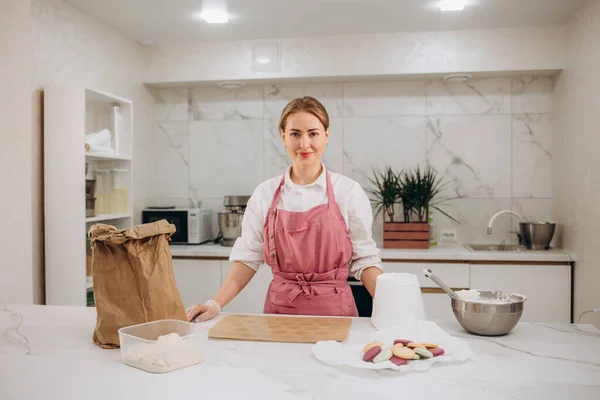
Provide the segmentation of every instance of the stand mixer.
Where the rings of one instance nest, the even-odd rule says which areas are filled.
[[[236,240],[241,234],[243,216],[250,196],[224,196],[224,206],[228,211],[218,213],[218,222],[221,235],[222,236],[220,242],[222,246],[233,246]]]

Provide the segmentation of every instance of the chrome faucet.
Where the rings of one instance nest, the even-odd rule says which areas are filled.
[[[518,218],[522,221],[524,220],[523,216],[517,212],[510,210],[501,210],[493,215],[490,220],[487,229],[487,233],[489,236],[492,232],[492,226],[494,221],[499,215],[504,214],[512,214]]]

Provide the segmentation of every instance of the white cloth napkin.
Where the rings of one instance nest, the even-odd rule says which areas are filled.
[[[416,371],[428,371],[435,363],[454,363],[467,361],[473,357],[474,353],[466,341],[452,336],[443,331],[435,322],[406,319],[391,327],[374,333],[368,342],[353,343],[350,338],[347,344],[334,341],[319,341],[313,347],[313,352],[317,359],[331,365],[344,365],[357,368],[372,369],[391,369],[403,372]],[[444,355],[429,359],[413,360],[402,366],[398,366],[389,361],[378,363],[366,362],[362,361],[363,349],[366,344],[372,341],[383,341],[385,347],[391,347],[395,339],[411,340],[415,342],[427,342],[436,344],[445,350]]]

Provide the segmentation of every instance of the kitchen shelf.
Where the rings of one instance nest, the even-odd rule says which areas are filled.
[[[108,161],[131,161],[131,158],[127,157],[117,156],[105,156],[90,154],[85,154],[86,160]]]
[[[117,219],[130,218],[133,216],[132,215],[128,213],[126,214],[107,214],[99,215],[92,217],[87,217],[86,219],[86,223],[102,221],[116,220]]]
[[[90,254],[90,245],[88,235],[90,225],[97,222],[105,222],[119,229],[127,229],[134,225],[134,213],[133,182],[135,161],[133,155],[133,102],[122,97],[80,85],[60,84],[44,85],[44,219],[45,261],[45,305],[82,306],[93,304],[93,289],[86,282],[86,270],[87,258]],[[115,197],[119,206],[126,200],[126,207],[111,209],[119,213],[108,214],[110,209],[98,209],[102,214],[86,218],[86,195],[89,189],[87,180],[96,179],[97,170],[127,172],[127,176],[119,173],[119,196]],[[86,153],[85,148],[86,135],[111,128],[112,122],[111,108],[118,104],[120,108],[119,129],[117,133],[119,155],[110,152]],[[112,205],[113,193],[101,199]],[[94,195],[98,199],[99,192],[95,186]],[[110,181],[115,182],[117,175],[111,175]],[[112,182],[111,187],[116,190]]]

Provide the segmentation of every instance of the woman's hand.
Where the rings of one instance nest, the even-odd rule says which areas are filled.
[[[241,292],[256,273],[255,270],[240,262],[234,262],[226,279],[213,300],[209,300],[204,304],[199,304],[189,307],[186,311],[187,318],[189,322],[201,322],[209,320],[217,316],[221,311],[221,307],[225,307],[235,296]]]
[[[203,322],[211,319],[215,317],[220,313],[221,309],[220,305],[214,301],[210,299],[207,303],[194,305],[190,307],[186,310],[186,315],[189,322]]]

